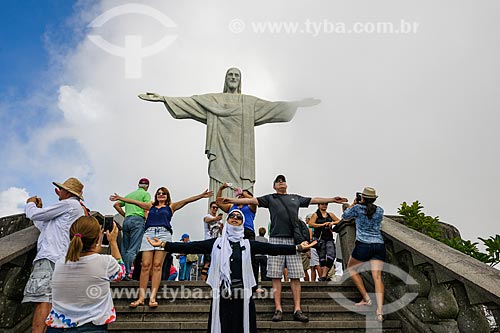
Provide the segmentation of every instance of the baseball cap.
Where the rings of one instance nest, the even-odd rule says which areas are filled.
[[[275,178],[274,183],[280,182],[278,181],[286,182],[285,176],[283,175],[279,175]]]
[[[149,180],[146,178],[142,178],[139,180],[139,184],[142,184],[149,185]]]
[[[189,238],[189,234],[185,233],[181,236],[180,240],[182,240],[186,238]]]

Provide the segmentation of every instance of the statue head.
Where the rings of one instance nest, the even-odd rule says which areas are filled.
[[[241,94],[241,71],[237,68],[232,67],[228,69],[225,76],[224,93],[236,93]]]

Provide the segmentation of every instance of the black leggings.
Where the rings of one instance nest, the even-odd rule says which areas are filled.
[[[333,266],[336,255],[335,243],[333,239],[329,240],[319,240],[318,244],[316,247],[317,253],[318,251],[319,262],[321,267],[326,267],[330,268]]]

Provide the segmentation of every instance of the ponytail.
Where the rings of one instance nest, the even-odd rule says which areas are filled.
[[[77,236],[73,235],[70,242],[68,250],[66,255],[65,262],[70,261],[74,262],[78,261],[82,252],[83,247],[83,243],[80,234],[77,234]]]
[[[70,261],[74,262],[79,261],[82,253],[91,250],[98,240],[101,232],[101,228],[98,221],[93,216],[82,216],[73,223],[70,228],[70,242],[67,253],[65,258],[65,262]]]

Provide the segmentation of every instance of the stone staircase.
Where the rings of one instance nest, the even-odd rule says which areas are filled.
[[[271,282],[263,282],[262,286],[265,292],[260,294],[254,294],[257,314],[257,328],[259,332],[381,332],[380,325],[375,319],[375,307],[353,307],[351,301],[358,301],[360,297],[355,287],[348,282],[342,284],[338,282],[302,282],[301,302],[302,310],[311,318],[308,323],[296,322],[292,320],[293,301],[291,291],[288,283],[283,284],[282,300],[284,315],[284,321],[276,323],[272,322],[271,318],[274,311],[274,300],[272,299]],[[112,290],[114,297],[114,302],[117,312],[117,321],[109,326],[109,331],[142,333],[147,332],[207,332],[211,296],[210,289],[204,282],[198,281],[182,282],[175,281],[161,284],[158,298],[159,306],[153,309],[147,306],[140,306],[134,309],[127,306],[134,299],[137,292],[138,282],[126,282],[112,283]],[[383,332],[401,332],[401,325],[399,321],[387,318],[383,325]],[[350,308],[356,309],[353,313]]]

